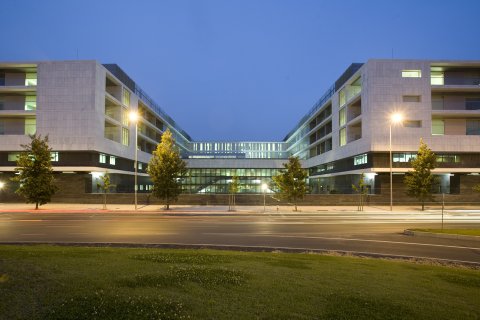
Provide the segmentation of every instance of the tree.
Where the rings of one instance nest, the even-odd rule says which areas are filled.
[[[306,180],[307,176],[307,172],[302,168],[298,157],[290,157],[288,162],[283,164],[285,170],[283,170],[277,175],[272,178],[275,186],[279,192],[280,198],[293,202],[295,207],[294,211],[297,211],[297,204],[298,200],[303,199],[307,191]]]
[[[355,192],[359,194],[359,202],[357,208],[358,211],[363,211],[364,204],[365,202],[365,198],[368,194],[368,185],[365,183],[364,178],[364,174],[362,173],[359,181],[357,185],[352,184],[352,188]]]
[[[103,209],[107,209],[107,195],[111,188],[115,186],[111,184],[110,177],[107,171],[104,174],[100,176],[101,183],[97,183],[97,187],[103,192]]]
[[[35,203],[35,209],[38,209],[39,205],[45,204],[51,201],[51,197],[53,196],[57,189],[53,175],[53,170],[51,162],[51,149],[48,144],[48,135],[43,138],[39,135],[30,135],[31,143],[24,145],[20,145],[23,149],[18,158],[16,163],[17,167],[15,169],[16,175],[12,180],[19,183],[19,187],[15,192],[25,197],[27,203]]]
[[[480,194],[480,184],[475,185],[472,189],[474,190],[472,191],[479,192]]]
[[[235,209],[235,195],[238,191],[239,184],[238,177],[239,176],[234,175],[229,185],[229,211],[234,211]]]
[[[406,185],[407,191],[407,195],[417,198],[422,203],[422,212],[424,209],[425,200],[433,200],[432,190],[436,182],[434,175],[430,172],[436,167],[436,156],[421,139],[420,142],[420,146],[416,158],[411,161],[413,171],[409,171],[404,178],[404,182]]]
[[[181,159],[179,151],[175,144],[175,142],[169,129],[167,129],[163,134],[161,140],[153,154],[153,155],[149,162],[147,171],[151,178],[153,183],[153,187],[152,194],[156,197],[163,200],[168,211],[171,201],[176,201],[181,191],[181,179],[186,173],[186,163]]]

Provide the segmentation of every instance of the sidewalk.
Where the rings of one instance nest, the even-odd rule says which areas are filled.
[[[107,204],[107,210],[102,209],[102,204],[82,204],[60,203],[49,203],[40,207],[37,211],[34,204],[14,203],[0,203],[0,212],[30,212],[53,213],[67,212],[90,213],[135,213],[133,212],[144,213],[175,214],[175,213],[192,214],[264,214],[264,206],[236,206],[235,211],[228,211],[228,206],[216,205],[205,206],[197,205],[171,205],[167,212],[161,204],[149,205],[139,204],[136,212],[133,204]],[[338,214],[344,212],[354,212],[359,214],[374,213],[390,213],[390,206],[365,206],[362,212],[357,212],[357,206],[298,206],[298,212],[293,211],[293,206],[266,206],[265,211],[266,214],[290,214],[294,215],[309,214]],[[444,209],[448,213],[459,212],[468,212],[474,214],[480,214],[480,207],[476,206],[451,206]],[[422,213],[419,206],[393,206],[393,213]],[[433,213],[437,214],[441,212],[441,208],[432,206],[425,209],[424,214]]]

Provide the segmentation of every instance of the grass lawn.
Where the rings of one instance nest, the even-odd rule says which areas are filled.
[[[431,229],[411,229],[414,231],[438,233],[452,234],[459,235],[480,236],[480,229]]]
[[[362,258],[307,254],[257,253],[204,250],[182,250],[37,246],[0,246],[0,319],[436,319],[480,319],[480,270]]]

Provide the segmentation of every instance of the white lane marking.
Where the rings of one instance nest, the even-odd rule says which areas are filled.
[[[83,226],[75,225],[50,225],[48,226],[44,226],[47,228],[57,228],[70,227],[79,228]]]
[[[469,249],[480,250],[480,247],[472,247],[458,246],[435,244],[422,243],[406,242],[397,241],[381,240],[363,239],[353,238],[331,237],[309,236],[282,235],[274,234],[264,234],[230,233],[203,233],[209,235],[238,235],[252,237],[262,236],[265,237],[290,238],[318,239],[329,240],[354,241],[368,242],[383,243],[413,245],[426,246],[439,247],[461,249]]]

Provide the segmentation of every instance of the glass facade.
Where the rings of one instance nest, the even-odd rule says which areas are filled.
[[[265,183],[269,184],[274,176],[280,172],[280,169],[237,169],[239,168],[223,169],[190,168],[182,182],[182,186],[183,192],[192,194],[197,193],[203,194],[206,193],[228,193],[229,184],[230,184],[233,176],[237,176],[239,180],[239,189],[238,193],[262,193],[261,185]]]
[[[286,144],[281,142],[191,142],[191,153],[189,154],[189,158],[245,158],[268,159],[284,159],[288,158],[286,150]]]

